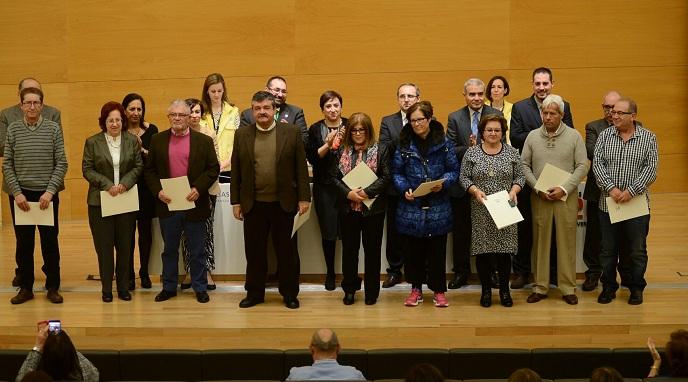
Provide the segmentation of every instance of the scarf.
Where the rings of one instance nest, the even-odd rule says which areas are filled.
[[[339,163],[339,168],[343,176],[347,174],[363,160],[366,164],[373,172],[377,172],[378,160],[378,146],[377,143],[367,149],[361,150],[359,156],[353,146],[343,150],[342,151]],[[356,211],[362,211],[364,205],[360,202],[356,202],[349,200],[351,210]]]

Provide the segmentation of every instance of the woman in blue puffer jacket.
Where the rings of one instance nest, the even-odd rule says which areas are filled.
[[[438,307],[445,307],[449,305],[445,295],[446,289],[446,278],[445,271],[447,234],[452,231],[452,213],[448,191],[449,187],[458,179],[459,165],[451,145],[446,139],[442,124],[432,119],[433,109],[429,101],[421,101],[409,108],[407,112],[408,123],[401,129],[399,146],[394,156],[392,170],[394,184],[400,194],[405,195],[400,200],[396,215],[397,221],[397,231],[403,236],[406,262],[405,269],[407,279],[412,285],[412,291],[405,301],[405,306],[416,306],[423,301],[422,292],[422,285],[425,279],[426,261],[428,266],[428,286],[434,293],[433,303]],[[443,183],[432,188],[431,192],[424,196],[413,197],[413,192],[421,183],[443,179]]]

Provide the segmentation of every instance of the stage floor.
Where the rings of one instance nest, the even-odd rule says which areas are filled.
[[[302,283],[300,310],[290,310],[284,307],[275,287],[268,290],[265,303],[249,309],[238,309],[238,303],[244,296],[243,283],[239,281],[219,281],[217,290],[210,292],[211,300],[209,304],[197,304],[193,292],[185,291],[172,300],[160,303],[152,301],[161,287],[157,281],[151,290],[136,289],[131,302],[115,301],[109,304],[101,303],[99,281],[86,281],[86,276],[97,271],[97,263],[87,222],[61,222],[60,231],[63,305],[52,305],[45,299],[45,292],[37,291],[35,299],[19,306],[10,305],[9,300],[16,292],[11,286],[14,266],[14,234],[11,226],[5,224],[0,233],[0,316],[0,348],[29,350],[34,344],[35,322],[44,319],[60,319],[79,349],[139,349],[306,348],[315,327],[331,327],[337,331],[343,347],[363,349],[389,348],[515,348],[560,347],[642,347],[649,335],[662,345],[672,330],[688,327],[688,237],[685,233],[688,219],[683,209],[688,205],[688,193],[652,195],[652,215],[648,247],[650,260],[646,277],[648,281],[644,305],[632,306],[627,304],[628,290],[622,288],[609,306],[596,303],[598,292],[577,292],[580,302],[576,307],[567,305],[557,290],[551,290],[549,298],[536,304],[525,303],[529,288],[511,292],[515,303],[511,309],[500,306],[495,292],[492,307],[487,309],[479,306],[480,287],[475,280],[470,286],[448,292],[450,307],[441,309],[433,307],[430,292],[426,290],[425,303],[415,308],[403,307],[403,301],[409,290],[407,283],[383,290],[376,306],[364,306],[362,293],[358,293],[356,304],[347,307],[342,304],[343,291],[326,292],[320,282]],[[43,284],[44,275],[37,271],[36,290]],[[40,270],[40,255],[36,255],[36,269]]]

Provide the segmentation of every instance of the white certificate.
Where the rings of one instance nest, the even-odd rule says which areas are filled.
[[[135,184],[132,188],[125,192],[116,196],[112,196],[106,191],[100,191],[101,203],[101,216],[104,217],[120,214],[131,212],[139,210],[139,203],[137,185]]]
[[[512,225],[524,220],[523,217],[517,207],[509,205],[509,194],[504,190],[487,196],[487,198],[484,202],[486,207],[497,227],[499,229]]]
[[[31,225],[54,226],[53,202],[50,202],[48,208],[41,210],[39,202],[28,202],[30,208],[29,211],[24,211],[19,208],[15,201],[14,211],[15,209],[15,225]]]
[[[311,204],[307,211],[303,214],[299,214],[297,210],[297,212],[294,218],[293,227],[291,236],[293,237],[296,232],[305,222],[309,220],[312,208],[313,208],[312,203]]]
[[[547,193],[549,189],[554,187],[563,186],[568,181],[572,174],[557,167],[548,163],[546,163],[533,189],[543,192]],[[567,196],[569,195],[565,194],[560,200],[563,201],[567,201]]]
[[[187,210],[195,208],[195,203],[186,199],[186,198],[191,191],[187,177],[187,175],[175,178],[161,179],[161,183],[164,193],[172,200],[167,206],[170,211],[176,211]]]
[[[647,203],[647,199],[645,194],[637,195],[627,202],[619,204],[614,201],[612,197],[606,197],[606,203],[607,203],[610,220],[612,224],[649,214],[649,207]]]
[[[348,187],[352,189],[368,187],[378,179],[377,175],[375,174],[365,162],[361,161],[358,165],[343,177],[342,180]],[[375,201],[375,199],[366,199],[363,202],[369,209]]]
[[[421,197],[426,195],[432,192],[431,189],[437,185],[440,185],[444,183],[445,179],[444,178],[433,181],[425,182],[420,184],[412,193],[414,197]]]

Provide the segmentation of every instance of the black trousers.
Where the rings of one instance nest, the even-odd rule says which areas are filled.
[[[504,290],[508,291],[509,287],[509,281],[511,270],[511,254],[507,253],[485,253],[476,255],[476,266],[481,284],[483,290],[490,289],[492,284],[491,277],[494,270],[497,270],[499,279],[500,290]]]
[[[404,241],[406,252],[406,281],[411,283],[413,288],[421,288],[426,276],[426,266],[427,264],[428,287],[435,292],[444,292],[447,290],[446,285],[446,250],[447,234],[422,238],[405,235]]]
[[[388,195],[386,216],[387,220],[386,253],[386,258],[389,266],[387,269],[387,274],[402,274],[402,268],[404,264],[404,254],[401,235],[397,232],[396,225],[396,212],[400,196],[396,195]]]
[[[46,276],[46,281],[45,285],[46,289],[59,289],[60,285],[60,257],[58,241],[59,226],[58,221],[59,199],[58,192],[52,198],[53,206],[54,226],[38,226],[43,260],[42,270]],[[32,290],[34,282],[34,260],[33,255],[35,247],[35,230],[36,226],[30,225],[14,225],[14,229],[16,240],[16,249],[15,256],[20,278],[20,287],[24,289]],[[34,191],[22,189],[22,193],[29,202],[38,202],[44,191]],[[11,214],[14,223],[15,215],[14,197],[10,195],[9,200]]]
[[[245,287],[248,297],[259,299],[264,298],[267,278],[267,238],[271,232],[273,244],[277,259],[277,269],[280,295],[290,298],[298,296],[299,290],[300,261],[291,238],[294,214],[283,210],[278,202],[260,202],[256,201],[250,211],[244,214],[244,237],[246,261],[246,278]]]
[[[116,279],[117,291],[120,293],[128,291],[129,273],[129,262],[131,257],[131,232],[135,226],[136,212],[132,212],[105,217],[101,217],[101,206],[89,206],[88,211],[89,223],[98,260],[102,291],[108,293],[112,292],[112,284],[113,276],[116,272]]]
[[[341,214],[341,224],[343,250],[342,257],[342,268],[343,274],[342,289],[347,293],[353,293],[361,287],[361,279],[358,275],[359,252],[361,240],[363,244],[365,266],[364,270],[365,292],[366,299],[378,299],[380,287],[381,249],[384,219],[385,215],[381,213],[369,216],[363,216],[362,212],[350,211]]]
[[[134,251],[136,243],[135,236],[135,230],[138,229],[138,243],[140,264],[139,275],[142,277],[148,277],[149,262],[152,245],[152,220],[155,215],[155,205],[156,201],[148,189],[143,187],[147,187],[139,183],[139,201],[140,209],[136,215],[136,221],[131,231],[131,240],[130,245],[131,255],[129,258],[129,278],[134,279],[136,274],[134,268]]]
[[[453,272],[457,275],[471,275],[470,260],[471,232],[471,196],[467,193],[459,198],[451,198],[451,202],[453,218]]]
[[[532,216],[530,196],[532,190],[528,185],[524,185],[521,191],[517,195],[517,206],[524,219],[524,220],[518,223],[518,249],[513,261],[514,272],[521,275],[527,275],[531,273],[531,258],[533,234],[532,225]]]
[[[602,237],[599,217],[600,213],[597,200],[587,201],[586,210],[587,219],[583,255],[583,259],[588,269],[585,273],[587,277],[600,277],[602,273],[602,268],[600,258]],[[617,269],[621,277],[622,282],[626,283],[626,281],[631,279],[631,268],[629,251],[625,241],[618,242],[618,253],[619,259]]]

